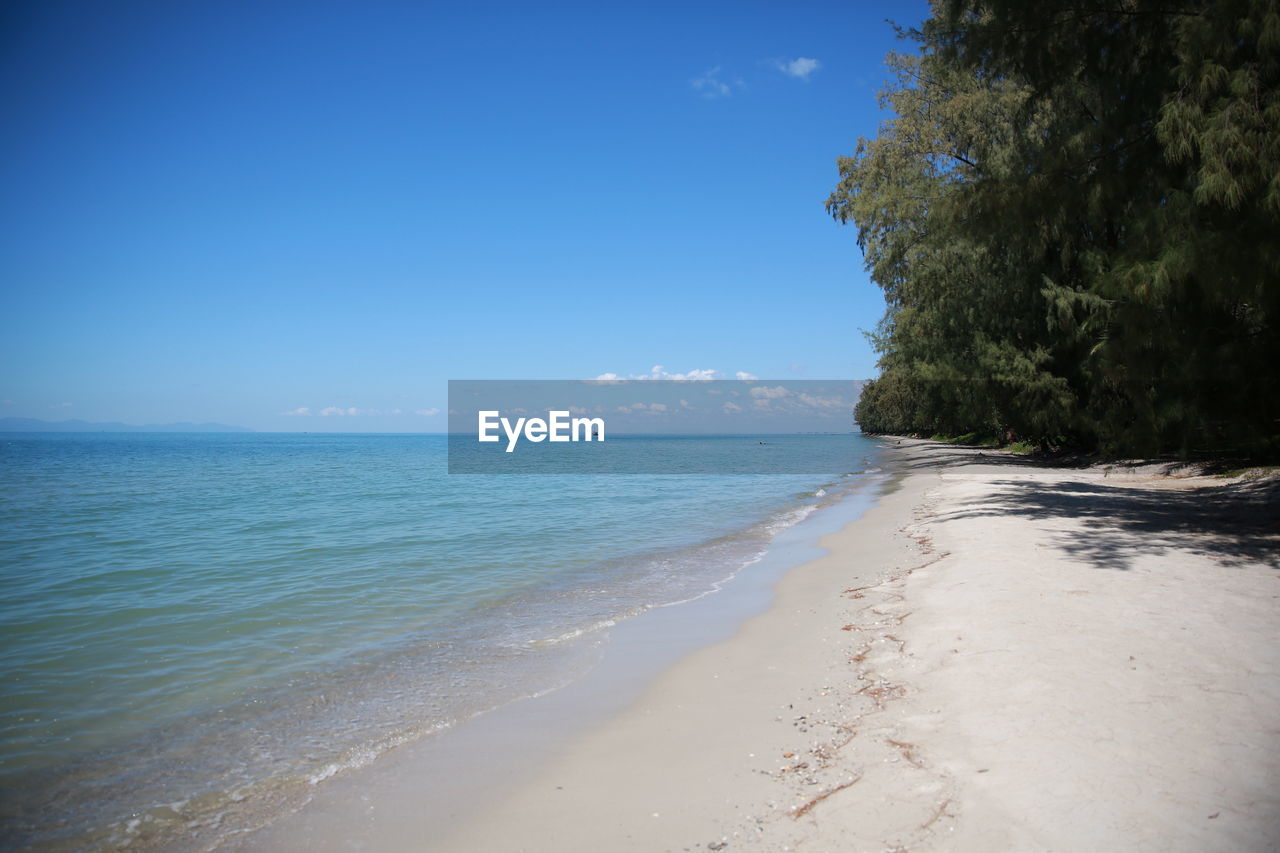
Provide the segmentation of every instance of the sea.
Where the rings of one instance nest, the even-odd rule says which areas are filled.
[[[805,457],[819,473],[738,475],[582,474],[449,475],[444,435],[193,433],[5,433],[0,439],[0,849],[181,849],[195,837],[203,848],[265,824],[319,786],[404,744],[442,735],[480,714],[569,685],[599,664],[613,626],[647,611],[713,595],[761,560],[775,537],[881,474],[877,441],[857,435],[740,436],[645,437],[655,451],[698,458],[769,443]]]

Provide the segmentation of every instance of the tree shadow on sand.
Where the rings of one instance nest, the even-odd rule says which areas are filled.
[[[896,459],[893,463],[894,470],[906,471],[948,469],[974,464],[986,464],[1013,467],[1088,467],[1089,462],[1076,463],[1075,458],[1059,460],[1047,460],[1043,457],[1012,454],[981,446],[969,445],[940,445],[930,447],[931,454],[912,459]],[[904,450],[912,450],[911,446],[906,446]],[[894,445],[886,444],[891,450]]]
[[[1161,555],[1176,549],[1200,554],[1232,567],[1258,561],[1280,569],[1280,480],[1179,489],[1069,479],[1057,482],[1006,479],[993,481],[999,491],[995,497],[973,502],[943,518],[1005,517],[1012,516],[1039,520],[1070,519],[1084,522],[1084,532],[1060,535],[1055,543],[1067,553],[1101,568],[1128,570],[1139,555]],[[989,458],[967,460],[987,464],[1005,464]]]

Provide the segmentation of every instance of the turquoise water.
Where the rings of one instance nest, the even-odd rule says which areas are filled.
[[[758,558],[772,537],[854,484],[874,463],[874,442],[855,436],[782,436],[769,438],[823,461],[830,474],[734,476],[448,476],[444,436],[195,434],[11,434],[0,436],[0,740],[0,845],[67,847],[163,843],[201,833],[204,839],[254,826],[302,792],[401,743],[441,731],[475,714],[566,684],[596,662],[610,625],[654,607],[702,596]],[[756,445],[751,437],[684,438],[678,452],[695,454]]]

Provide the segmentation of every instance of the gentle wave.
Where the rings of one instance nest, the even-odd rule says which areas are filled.
[[[709,596],[758,560],[775,536],[858,484],[874,444],[854,437],[794,437],[831,458],[832,476],[644,477],[450,477],[444,474],[444,441],[424,436],[29,436],[0,442],[0,631],[0,673],[11,688],[0,710],[3,733],[0,784],[13,793],[0,807],[0,846],[206,844],[252,828],[307,801],[310,791],[400,745],[437,734],[479,714],[568,684],[595,664],[610,628],[645,611]],[[63,825],[49,825],[48,814],[67,816]]]

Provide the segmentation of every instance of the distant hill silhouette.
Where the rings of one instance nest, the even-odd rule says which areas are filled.
[[[196,424],[187,422],[166,424],[134,425],[117,422],[89,422],[77,419],[55,422],[31,418],[0,417],[0,432],[136,432],[159,433],[184,432],[254,432],[249,428],[209,422]]]

